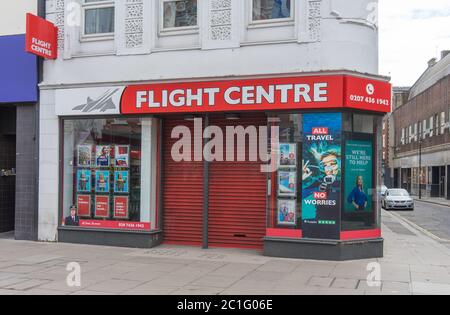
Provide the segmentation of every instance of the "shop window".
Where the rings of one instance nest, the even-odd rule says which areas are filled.
[[[354,114],[353,123],[353,132],[355,132],[373,134],[374,130],[374,120],[373,116],[369,115],[364,115]]]
[[[64,120],[64,156],[63,197],[61,225],[67,228],[82,228],[147,231],[156,228],[155,188],[151,185],[156,173],[154,165],[156,157],[155,152],[152,148],[152,137],[154,125],[148,119],[80,119],[78,120]]]
[[[278,169],[271,175],[271,196],[269,204],[268,227],[273,235],[294,238],[308,238],[339,239],[342,171],[341,166],[341,151],[342,115],[338,113],[316,113],[312,114],[282,114],[270,118],[271,127],[279,126],[279,148],[277,156]]]
[[[84,30],[83,35],[85,38],[102,36],[105,37],[112,37],[114,33],[115,23],[115,14],[114,1],[108,0],[83,0],[83,6]]]
[[[279,147],[277,157],[278,170],[271,174],[271,200],[269,203],[268,224],[268,228],[295,230],[299,231],[301,226],[301,195],[300,186],[302,174],[302,162],[299,157],[301,150],[301,115],[297,114],[281,114],[269,118],[269,131],[274,127],[278,127],[279,132],[278,137]],[[270,138],[277,137],[273,133]],[[275,142],[272,138],[272,144]]]
[[[293,13],[294,1],[288,0],[252,0],[252,22],[269,22],[288,21],[293,19]]]
[[[197,0],[162,0],[161,11],[161,31],[172,31],[193,30],[197,29],[198,25],[198,7]]]
[[[344,143],[343,166],[344,174],[342,216],[342,231],[366,230],[378,228],[377,222],[379,222],[379,211],[377,210],[378,198],[376,190],[376,175],[375,170],[377,149],[375,146],[375,135],[359,133],[344,133]]]

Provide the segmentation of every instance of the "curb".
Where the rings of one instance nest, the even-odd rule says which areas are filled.
[[[420,199],[414,199],[414,201],[425,203],[427,203],[441,206],[445,207],[449,207],[450,209],[450,205],[449,204],[445,204],[437,202]]]
[[[405,218],[399,214],[397,213],[389,212],[389,214],[404,222],[404,223],[408,225],[412,228],[430,238],[441,243],[450,243],[450,240],[440,238],[440,237],[430,232],[424,228],[421,227],[415,223]]]

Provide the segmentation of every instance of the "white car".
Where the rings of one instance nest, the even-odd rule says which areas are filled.
[[[405,189],[387,189],[382,199],[382,207],[387,210],[414,210],[414,201],[409,194]]]

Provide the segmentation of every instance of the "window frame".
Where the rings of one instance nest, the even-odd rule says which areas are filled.
[[[254,20],[253,17],[253,1],[255,0],[249,0],[248,21],[249,19],[248,28],[268,27],[275,26],[287,26],[295,24],[295,10],[296,2],[295,0],[291,0],[291,16],[288,18],[267,19],[265,20]]]
[[[195,26],[173,27],[168,28],[164,27],[164,6],[165,2],[172,2],[185,1],[183,0],[159,0],[158,3],[158,13],[159,17],[158,30],[158,34],[160,37],[169,36],[179,35],[198,34],[200,29],[201,8],[200,1],[202,0],[197,0],[197,23]]]
[[[99,0],[91,2],[86,2],[86,0],[82,0],[81,7],[81,28],[82,28],[80,41],[82,42],[104,40],[113,40],[115,36],[115,28],[116,30],[115,23],[116,11],[115,0],[107,0],[103,1]],[[104,33],[86,34],[86,11],[93,9],[102,9],[105,8],[114,8],[114,32]]]

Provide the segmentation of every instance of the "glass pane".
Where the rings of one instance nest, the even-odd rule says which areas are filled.
[[[342,231],[365,230],[378,228],[380,219],[380,191],[377,191],[376,183],[381,183],[381,175],[374,170],[381,168],[381,159],[377,159],[377,156],[381,156],[382,145],[381,144],[381,127],[381,118],[376,117],[372,117],[372,124],[376,124],[377,128],[373,134],[356,132],[352,133],[344,133],[344,158],[343,162],[344,166],[344,191],[342,213]],[[358,121],[355,114],[355,123]]]
[[[370,115],[364,115],[354,114],[353,119],[353,132],[362,133],[373,134],[374,132],[374,117]]]
[[[274,144],[275,140],[279,143],[278,162],[277,160],[278,169],[269,177],[271,181],[271,200],[268,205],[268,228],[300,230],[301,224],[301,200],[300,196],[301,192],[299,188],[301,183],[301,161],[300,157],[301,147],[301,115],[297,114],[281,114],[269,117],[269,129],[272,133],[274,128],[278,127],[278,139],[272,139],[277,136],[271,133],[269,146]]]
[[[163,9],[163,24],[164,28],[188,27],[197,25],[197,0],[184,0],[180,1],[165,1]]]
[[[141,200],[141,187],[148,187],[144,192],[150,191],[150,174],[141,174],[141,160],[146,159],[150,160],[147,155],[150,151],[147,133],[152,132],[146,126],[148,121],[141,119],[85,119],[81,120],[64,120],[64,167],[63,200],[63,216],[61,220],[63,226],[133,230],[151,230],[151,217],[150,204],[142,201],[147,199],[145,195]]]
[[[290,18],[291,16],[291,0],[253,0],[253,20],[255,21],[275,19]]]
[[[109,8],[86,9],[85,14],[85,35],[97,34],[114,33],[114,7]]]

